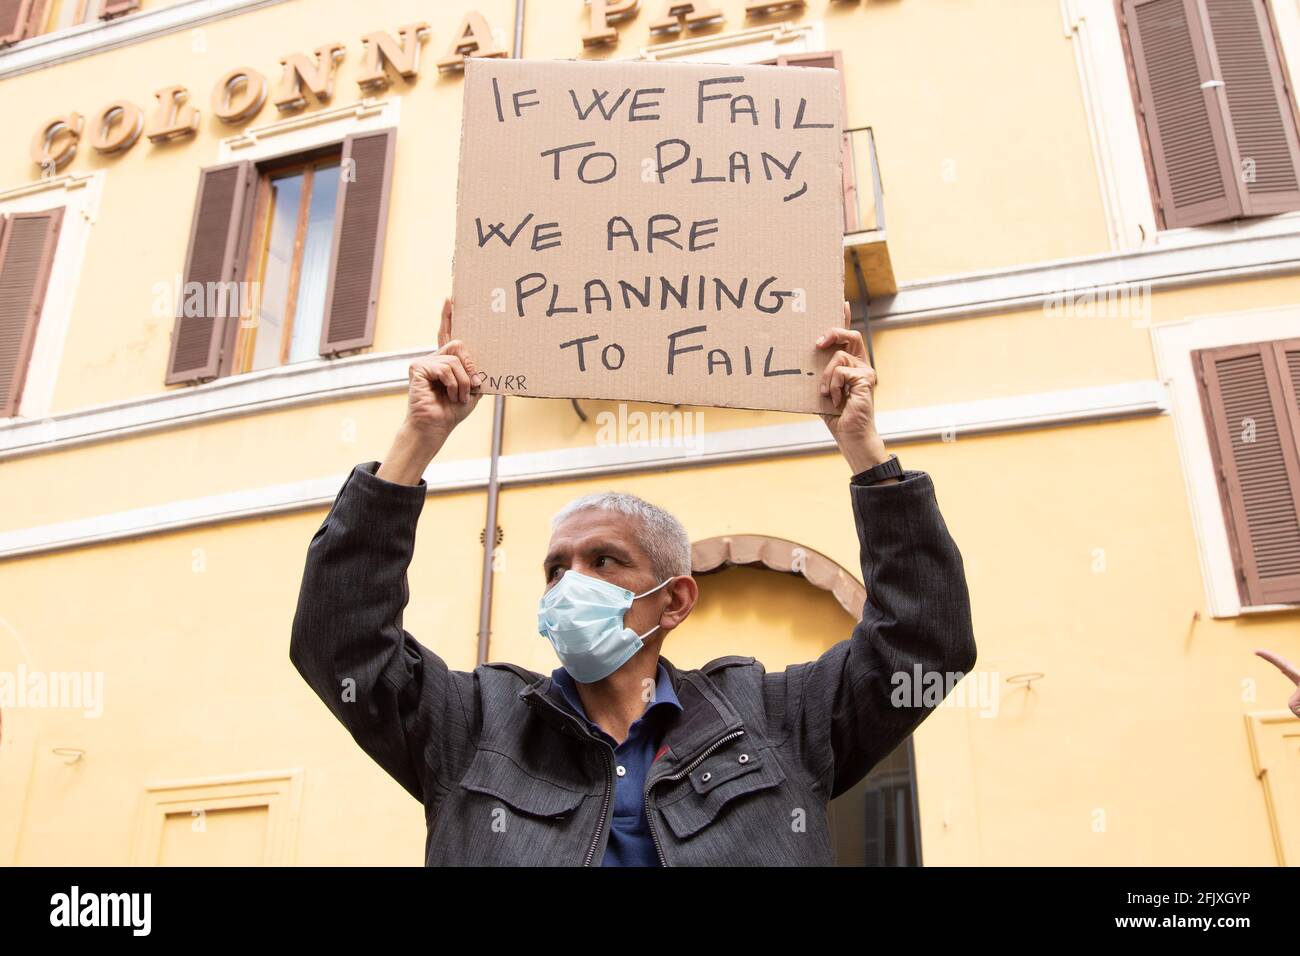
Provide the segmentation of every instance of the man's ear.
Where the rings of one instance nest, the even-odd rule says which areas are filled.
[[[668,631],[683,623],[693,609],[698,599],[699,591],[698,584],[691,575],[676,577],[664,589],[669,595],[669,601],[661,615],[660,626],[663,631]]]

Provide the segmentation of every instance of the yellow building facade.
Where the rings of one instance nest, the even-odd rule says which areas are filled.
[[[343,0],[155,0],[120,4],[15,3],[0,60],[0,317],[8,397],[0,437],[0,858],[10,864],[419,864],[425,833],[422,809],[362,753],[292,669],[287,646],[306,547],[351,466],[382,457],[403,414],[407,364],[436,345],[440,305],[450,292],[464,56],[792,63],[841,69],[849,166],[845,296],[874,348],[881,433],[906,467],[928,471],[967,568],[979,654],[977,667],[895,756],[834,807],[842,863],[1284,865],[1300,862],[1300,722],[1284,708],[1290,684],[1251,652],[1263,646],[1300,661],[1300,202],[1293,198],[1300,7],[1292,0],[810,0],[790,3],[540,0],[354,3]],[[768,411],[486,398],[431,465],[403,626],[458,670],[499,659],[548,672],[556,663],[534,620],[551,514],[580,493],[629,490],[678,514],[695,543],[702,602],[663,650],[680,667],[741,653],[775,668],[810,659],[851,632],[863,592],[844,464],[820,420]],[[253,282],[255,320],[181,334],[188,278]]]

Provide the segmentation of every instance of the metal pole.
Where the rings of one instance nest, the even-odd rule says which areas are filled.
[[[851,247],[850,251],[855,278],[858,286],[865,344],[868,352],[868,360],[873,369],[876,367],[869,318],[869,303],[867,287],[856,248]]]
[[[484,664],[488,659],[491,625],[491,607],[493,594],[494,572],[493,566],[499,503],[499,481],[498,468],[503,444],[504,410],[505,396],[495,395],[493,406],[493,419],[487,497],[487,504],[477,652],[477,664]],[[515,18],[511,57],[521,59],[522,55],[526,0],[515,0]]]

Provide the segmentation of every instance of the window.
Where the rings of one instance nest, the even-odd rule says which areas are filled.
[[[20,212],[0,217],[0,417],[17,416],[47,289],[64,212],[60,208],[38,212]]]
[[[165,383],[190,383],[363,349],[373,343],[387,209],[394,155],[395,129],[383,129],[349,136],[339,145],[260,162],[243,161],[205,169],[201,174]]]
[[[42,34],[96,21],[113,19],[140,9],[140,0],[0,0],[0,47]]]
[[[910,737],[902,742],[858,783],[831,803],[832,831],[837,866],[919,866],[921,862],[916,804],[913,744]]]
[[[239,323],[232,360],[232,372],[252,371],[318,356],[340,175],[340,157],[337,149],[327,156],[260,170],[253,224],[252,315]]]
[[[1157,221],[1162,228],[1191,226],[1300,209],[1300,141],[1297,137],[1297,114],[1267,0],[1117,0],[1125,48]]]
[[[1223,347],[1192,352],[1192,360],[1198,379],[1237,583],[1243,605],[1300,603],[1300,338]]]
[[[758,62],[763,65],[798,66],[813,68],[834,69],[839,72],[841,85],[841,127],[843,131],[843,184],[845,200],[844,207],[845,220],[844,233],[858,232],[861,228],[858,210],[856,177],[852,146],[847,117],[847,86],[841,50],[819,52],[787,54]]]

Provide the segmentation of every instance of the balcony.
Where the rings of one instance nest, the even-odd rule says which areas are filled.
[[[845,221],[844,228],[845,296],[854,306],[855,315],[859,314],[864,284],[867,298],[897,293],[897,287],[886,239],[883,189],[878,164],[873,130],[870,126],[844,130],[844,159]]]

